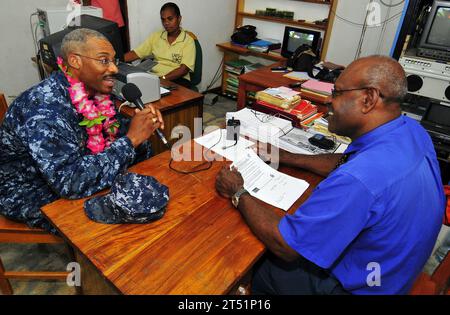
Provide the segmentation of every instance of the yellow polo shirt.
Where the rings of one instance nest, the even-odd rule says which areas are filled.
[[[170,45],[167,39],[167,31],[161,30],[153,33],[141,44],[134,50],[139,58],[143,58],[151,54],[154,56],[154,60],[158,62],[152,69],[152,72],[161,77],[184,64],[192,71],[194,70],[195,62],[195,44],[193,38],[190,36],[182,29],[176,40]],[[189,73],[184,76],[185,79],[190,80]]]

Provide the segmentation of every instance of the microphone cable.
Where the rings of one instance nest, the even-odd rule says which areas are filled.
[[[190,171],[186,171],[175,169],[172,165],[173,159],[172,155],[171,158],[169,162],[169,168],[174,171],[178,173],[185,174],[190,174],[199,172],[204,171],[210,169],[212,165],[214,160],[210,161],[207,161],[208,165],[207,167],[201,169]],[[206,152],[205,153],[206,156],[210,150],[218,144],[219,144],[222,138],[222,132],[220,132],[220,136],[218,141],[215,144],[208,148]],[[205,162],[202,163],[194,167],[195,168],[201,166],[205,164]]]

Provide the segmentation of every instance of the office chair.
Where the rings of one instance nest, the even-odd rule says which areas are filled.
[[[198,91],[197,85],[201,82],[202,76],[202,49],[197,37],[192,32],[188,31],[186,31],[194,40],[196,52],[194,71],[190,72],[190,76],[191,88],[193,90]]]
[[[60,243],[64,243],[63,239],[47,232],[46,230],[31,228],[25,224],[12,221],[0,215],[0,243],[44,243],[49,244]],[[13,289],[8,279],[38,279],[61,280],[65,281],[69,273],[65,271],[61,272],[22,271],[6,271],[3,264],[0,255],[0,291],[2,294],[9,295],[13,294]],[[0,93],[0,125],[3,120],[7,109],[7,104],[4,95]],[[73,257],[72,252],[71,255]]]

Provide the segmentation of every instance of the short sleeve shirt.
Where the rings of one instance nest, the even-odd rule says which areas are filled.
[[[194,70],[195,62],[195,44],[193,39],[185,30],[181,30],[181,32],[177,38],[173,43],[169,44],[167,37],[168,33],[164,30],[162,30],[152,34],[140,45],[134,50],[140,59],[152,54],[153,55],[158,64],[153,67],[152,71],[159,76],[163,76],[184,64],[192,71]],[[184,76],[185,79],[190,80],[189,73]]]
[[[327,270],[339,280],[345,289],[355,294],[407,294],[420,271],[431,253],[441,225],[445,206],[439,167],[431,140],[425,130],[416,122],[406,117],[402,116],[371,131],[355,140],[348,148],[346,153],[352,153],[347,162],[334,171],[316,187],[311,196],[294,214],[285,216],[279,223],[279,230],[287,244],[308,260]]]

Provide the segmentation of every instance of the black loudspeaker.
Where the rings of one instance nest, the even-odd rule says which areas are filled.
[[[413,94],[427,97],[433,99],[446,102],[450,102],[450,78],[438,78],[425,73],[423,74],[416,73],[412,73],[406,70],[407,81],[408,87],[408,92]]]
[[[400,65],[403,67],[407,78],[408,92],[415,95],[421,96],[440,101],[449,102],[450,100],[450,65],[445,63],[409,55],[404,55],[399,60]]]
[[[419,91],[422,87],[423,85],[423,81],[421,77],[417,75],[412,74],[412,75],[407,76],[408,92],[415,92]]]

